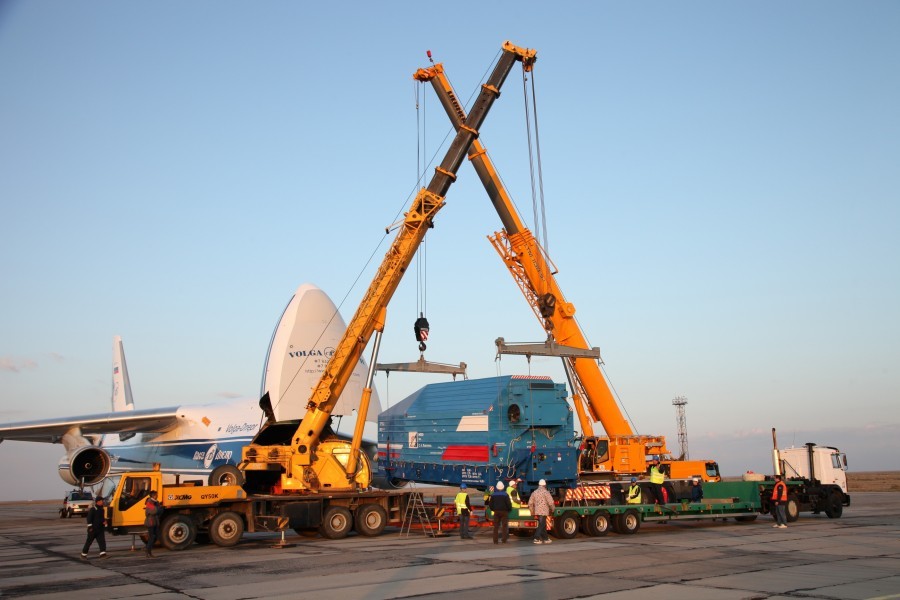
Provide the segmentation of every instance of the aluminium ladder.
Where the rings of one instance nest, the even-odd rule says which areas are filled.
[[[435,537],[435,532],[433,528],[427,511],[423,502],[421,492],[414,490],[410,495],[401,526],[401,536],[408,537],[414,520],[420,523],[423,534],[429,537]]]

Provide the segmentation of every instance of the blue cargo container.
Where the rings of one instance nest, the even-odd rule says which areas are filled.
[[[502,376],[484,379],[457,381],[427,385],[380,415],[378,421],[378,474],[393,481],[412,481],[421,483],[458,485],[462,483],[482,489],[493,485],[499,480],[522,479],[521,489],[526,492],[544,478],[550,487],[570,487],[576,483],[578,442],[575,438],[573,414],[568,402],[565,385],[554,383],[549,377]]]

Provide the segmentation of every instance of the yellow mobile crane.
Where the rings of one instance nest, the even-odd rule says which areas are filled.
[[[581,477],[607,479],[646,473],[653,464],[665,464],[671,478],[699,476],[708,481],[720,479],[717,462],[705,460],[693,461],[671,459],[664,436],[636,435],[620,410],[599,365],[599,350],[590,347],[575,318],[575,306],[566,300],[555,278],[549,257],[523,222],[480,140],[474,140],[468,155],[502,222],[504,228],[489,238],[547,334],[547,343],[515,348],[505,344],[502,338],[496,340],[500,353],[558,356],[562,358],[573,395],[573,402],[584,436],[579,465]],[[431,83],[455,128],[460,130],[467,117],[445,73],[442,63],[420,69],[413,75],[416,80]],[[593,422],[601,422],[607,436],[594,436]]]
[[[384,327],[387,306],[437,213],[445,204],[444,197],[456,177],[456,173],[514,63],[519,60],[528,69],[536,61],[536,52],[506,42],[494,70],[484,85],[469,115],[459,123],[457,134],[427,187],[421,189],[405,216],[397,235],[311,395],[305,416],[291,436],[290,445],[268,445],[265,427],[243,451],[239,468],[243,471],[248,489],[263,489],[279,493],[349,491],[368,488],[372,478],[370,463],[360,448],[380,340]],[[374,333],[375,341],[366,384],[357,415],[356,427],[351,442],[337,439],[323,439],[333,409],[362,353]]]

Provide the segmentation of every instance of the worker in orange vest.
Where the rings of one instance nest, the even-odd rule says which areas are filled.
[[[775,528],[786,528],[786,508],[788,496],[788,491],[787,486],[784,482],[781,475],[775,474],[776,483],[773,489],[771,500],[774,507],[774,514],[776,521]]]

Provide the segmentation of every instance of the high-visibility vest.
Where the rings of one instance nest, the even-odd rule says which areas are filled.
[[[663,484],[665,477],[664,475],[655,464],[650,470],[650,482],[654,484]]]
[[[469,495],[465,492],[460,491],[455,498],[455,503],[457,514],[462,514],[462,511],[467,509],[466,505],[466,501]]]
[[[782,502],[787,500],[788,492],[786,484],[782,481],[778,481],[774,486],[772,495],[771,499],[774,501],[780,501]]]
[[[630,486],[626,500],[627,504],[640,504],[642,499],[642,493],[639,485],[636,483]]]
[[[515,509],[521,508],[522,504],[519,495],[518,491],[515,487],[509,490],[509,494],[511,502],[512,508]]]

